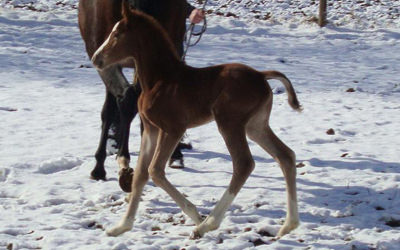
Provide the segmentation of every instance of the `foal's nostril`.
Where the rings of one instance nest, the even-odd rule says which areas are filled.
[[[100,69],[102,68],[104,63],[102,58],[103,57],[98,54],[95,54],[92,58],[92,62],[95,67]]]
[[[102,67],[103,69],[103,64],[104,64],[103,60],[100,59],[97,63],[97,67],[101,69]]]

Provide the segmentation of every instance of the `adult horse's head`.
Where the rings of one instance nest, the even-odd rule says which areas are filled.
[[[131,60],[134,55],[134,51],[132,50],[135,45],[132,43],[135,41],[134,36],[135,32],[133,30],[135,27],[135,18],[137,14],[137,11],[131,9],[128,1],[123,1],[122,6],[122,19],[115,24],[111,32],[108,37],[101,46],[97,49],[92,58],[92,62],[97,69],[101,70],[113,64],[119,63]]]

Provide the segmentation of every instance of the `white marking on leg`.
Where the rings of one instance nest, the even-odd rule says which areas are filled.
[[[125,219],[122,219],[120,223],[116,226],[108,230],[106,230],[106,234],[109,236],[115,237],[122,234],[123,233],[131,230],[133,226],[133,220],[131,221],[124,218]]]
[[[123,156],[119,156],[118,155],[117,160],[120,170],[125,168],[129,168],[129,164],[130,160],[127,158]]]
[[[282,226],[277,235],[279,237],[281,237],[293,230],[299,225],[299,219],[297,202],[296,200],[288,199],[288,209],[284,225]]]
[[[155,184],[160,187],[169,194],[172,199],[173,199],[186,215],[187,215],[194,221],[196,225],[198,225],[202,222],[201,217],[197,210],[196,206],[183,196],[168,180],[165,176],[166,175],[162,175],[154,176],[153,174],[152,178]]]
[[[141,195],[144,187],[148,179],[147,175],[142,175],[148,169],[140,169],[144,166],[138,166],[136,169],[135,177],[133,181],[132,188],[132,192],[130,193],[128,209],[118,225],[112,228],[105,233],[110,236],[117,236],[132,229],[139,204]]]
[[[236,196],[236,195],[232,193],[228,190],[226,190],[222,197],[215,207],[211,213],[195,230],[192,235],[192,238],[195,238],[202,237],[206,232],[217,229],[220,225],[228,208],[229,208],[233,201]]]
[[[287,220],[289,220],[292,224],[293,222],[297,222],[299,221],[298,208],[297,201],[295,200],[291,200],[289,203],[288,207],[288,211]]]

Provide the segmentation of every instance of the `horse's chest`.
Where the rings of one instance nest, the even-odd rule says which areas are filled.
[[[143,115],[155,125],[161,128],[168,126],[181,117],[182,117],[182,111],[179,107],[179,101],[176,100],[175,96],[171,93],[165,93],[151,92],[141,96],[141,99],[139,105],[139,110],[141,113]]]

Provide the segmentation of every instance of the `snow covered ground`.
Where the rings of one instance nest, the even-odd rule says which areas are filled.
[[[256,161],[256,169],[229,210],[220,228],[195,241],[188,239],[194,223],[184,215],[167,194],[150,182],[145,189],[133,230],[115,238],[105,236],[104,229],[117,223],[126,210],[125,195],[118,187],[116,158],[110,155],[105,163],[109,181],[96,182],[88,178],[94,163],[94,154],[100,134],[100,112],[104,96],[104,86],[87,58],[77,27],[75,0],[0,0],[0,248],[19,249],[282,249],[400,249],[400,155],[400,113],[400,40],[399,1],[334,1],[330,13],[331,24],[321,29],[307,19],[317,8],[315,1],[210,1],[210,7],[214,12],[209,16],[207,32],[198,46],[190,50],[187,59],[189,64],[200,67],[225,62],[242,62],[261,70],[272,69],[283,71],[292,81],[305,111],[299,114],[290,110],[280,83],[271,82],[275,95],[271,124],[275,132],[297,153],[298,165],[298,190],[301,224],[298,229],[278,240],[273,239],[285,217],[285,195],[282,175],[276,163],[254,143],[249,142]],[[187,132],[195,150],[185,152],[186,169],[182,170],[168,169],[168,177],[199,209],[202,214],[208,214],[227,187],[231,173],[230,157],[213,123]],[[137,118],[132,125],[131,139],[132,165],[138,157],[139,131]],[[256,19],[252,10],[262,3],[275,13],[268,20]],[[218,9],[225,14],[231,12],[241,18],[215,16]],[[358,23],[344,14],[345,7],[360,19]],[[293,14],[299,8],[308,16],[298,20]],[[31,8],[11,8],[23,4]]]

